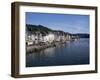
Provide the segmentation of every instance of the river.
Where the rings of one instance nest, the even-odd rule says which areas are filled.
[[[32,53],[26,54],[26,67],[34,67],[39,66],[37,67],[42,66],[52,66],[67,65],[76,65],[89,64],[89,38],[81,38],[80,40],[76,41],[67,41],[66,44],[63,44],[56,47],[51,47],[41,51],[42,52]]]

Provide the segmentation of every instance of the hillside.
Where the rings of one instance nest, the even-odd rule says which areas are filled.
[[[41,25],[34,25],[26,24],[26,30],[31,32],[35,32],[39,31],[40,32],[44,32],[48,33],[48,32],[52,31],[52,30],[48,28]]]
[[[71,35],[76,35],[80,37],[81,38],[89,38],[91,36],[89,34],[83,33],[79,33],[77,34],[73,34]]]
[[[43,34],[44,35],[45,35],[51,32],[55,33],[59,33],[60,35],[65,34],[67,34],[75,36],[77,35],[78,36],[81,38],[89,38],[89,34],[81,34],[83,33],[72,34],[68,32],[66,32],[59,30],[53,30],[44,26],[40,25],[36,25],[26,24],[26,31],[32,33],[39,32]]]

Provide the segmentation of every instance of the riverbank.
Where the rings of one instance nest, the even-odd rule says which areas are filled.
[[[38,52],[47,48],[52,47],[56,47],[62,44],[65,44],[67,42],[56,42],[52,43],[44,43],[35,45],[27,46],[26,47],[26,53],[29,53]]]

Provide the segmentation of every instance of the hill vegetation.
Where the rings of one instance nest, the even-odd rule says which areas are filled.
[[[63,34],[68,34],[73,36],[77,36],[76,35],[80,37],[81,38],[89,38],[89,34],[83,33],[85,34],[82,33],[72,34],[68,32],[66,32],[59,30],[53,30],[44,26],[40,25],[38,25],[26,24],[26,31],[32,33],[40,32],[41,34],[45,35],[51,32],[54,33],[59,33],[60,35]]]

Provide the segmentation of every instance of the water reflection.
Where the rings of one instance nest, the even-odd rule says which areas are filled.
[[[40,52],[41,55],[48,57],[53,57],[55,54],[54,55],[55,51],[55,47],[50,47],[52,48],[48,48]]]
[[[85,64],[89,64],[89,39],[82,39],[78,41],[71,41],[73,42],[67,41],[65,44],[59,45],[56,47],[51,47],[36,53],[31,53],[26,55],[26,67],[30,67],[41,66],[48,66],[63,65],[70,65]]]

